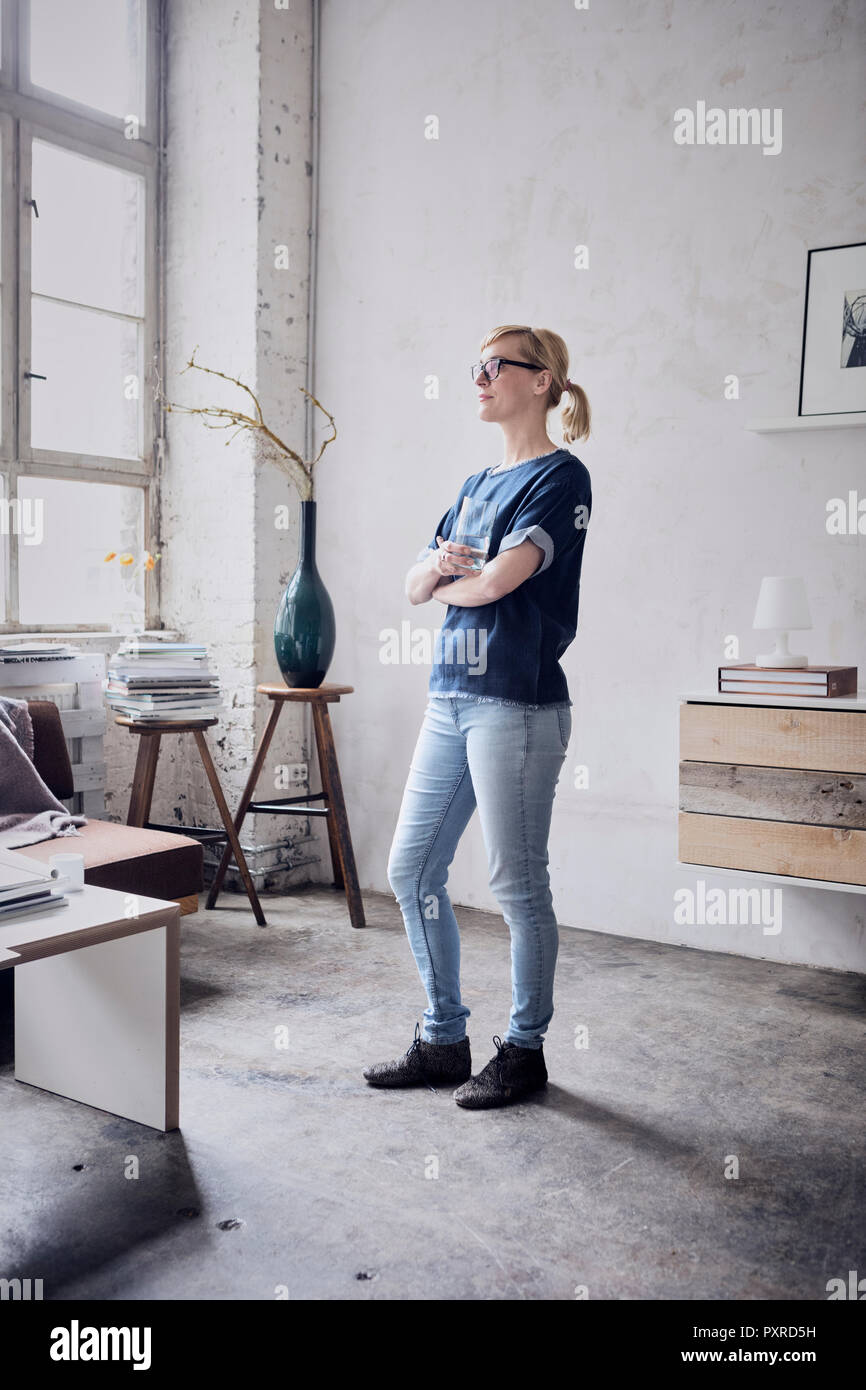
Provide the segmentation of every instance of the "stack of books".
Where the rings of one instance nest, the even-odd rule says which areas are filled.
[[[68,899],[61,889],[61,885],[69,881],[65,878],[61,878],[58,871],[30,857],[0,848],[0,925],[9,918],[30,913],[43,912],[68,905]]]
[[[7,664],[65,659],[69,659],[81,653],[81,649],[66,643],[48,644],[44,643],[38,644],[12,644],[0,645],[0,663]]]
[[[221,705],[218,676],[209,671],[207,649],[201,644],[143,640],[135,637],[126,639],[109,659],[107,676],[102,685],[109,706],[117,712],[143,723],[157,721],[179,721],[205,717],[217,713]]]
[[[749,663],[739,663],[734,665],[718,667],[718,691],[724,693],[738,693],[755,695],[768,694],[784,697],[793,696],[836,698],[857,695],[857,682],[858,672],[856,666],[810,665],[799,667],[762,667]]]

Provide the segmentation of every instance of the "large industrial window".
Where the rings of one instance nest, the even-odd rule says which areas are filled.
[[[159,414],[153,399],[160,349],[158,276],[160,145],[160,2],[155,0],[3,0],[0,36],[0,439],[0,623],[4,632],[108,629],[122,580],[117,560],[106,564],[106,553],[133,554],[136,579],[122,605],[152,626],[158,621],[157,572],[139,562],[156,547]]]

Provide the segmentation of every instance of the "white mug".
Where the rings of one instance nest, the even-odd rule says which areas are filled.
[[[84,890],[84,855],[75,853],[58,853],[49,858],[49,866],[54,869],[63,877],[68,877],[69,882],[66,886],[66,891],[74,892]]]

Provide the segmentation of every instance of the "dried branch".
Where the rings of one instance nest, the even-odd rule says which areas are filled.
[[[230,407],[191,407],[168,400],[163,391],[158,371],[156,377],[156,398],[167,412],[185,413],[199,416],[206,427],[213,429],[234,429],[234,433],[224,442],[229,445],[240,431],[248,430],[262,447],[262,452],[286,472],[298,491],[301,501],[313,500],[314,490],[313,470],[324,452],[325,447],[338,436],[334,418],[316,398],[302,386],[298,388],[329,420],[333,433],[323,441],[315,458],[308,463],[267,426],[261,405],[255,393],[240,379],[195,362],[196,348],[182,373],[194,369],[221,378],[245,392],[252,400],[255,410],[255,417]]]

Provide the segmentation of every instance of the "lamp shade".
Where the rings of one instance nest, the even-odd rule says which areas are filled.
[[[804,581],[801,577],[783,576],[763,577],[753,620],[753,628],[775,630],[810,629],[812,623]]]

